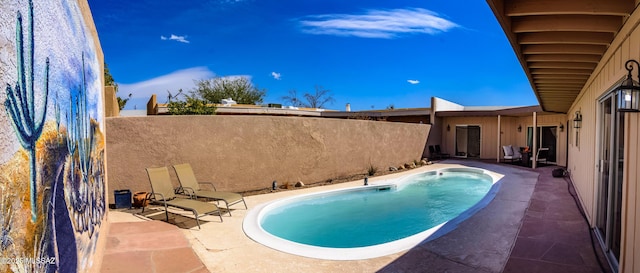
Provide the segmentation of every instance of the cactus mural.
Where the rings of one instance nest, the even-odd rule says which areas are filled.
[[[88,177],[91,173],[92,153],[94,145],[93,129],[91,127],[91,119],[87,107],[87,96],[84,59],[84,53],[82,56],[82,81],[75,96],[72,95],[71,105],[67,114],[67,128],[68,132],[67,139],[67,145],[70,155],[74,156],[77,150],[79,165],[82,176],[82,182],[88,183]]]
[[[18,262],[0,265],[0,272],[83,272],[100,270],[93,267],[95,252],[106,215],[105,163],[104,112],[102,98],[103,85],[101,65],[104,61],[101,56],[89,10],[84,0],[55,1],[7,0],[0,3],[3,14],[10,12],[11,16],[0,16],[0,25],[16,27],[0,28],[0,42],[5,41],[0,48],[0,83],[5,84],[0,91],[0,257],[20,257],[38,259],[47,263]]]
[[[11,207],[8,203],[4,197],[4,195],[0,195],[0,203],[4,209],[0,213],[0,251],[7,250],[13,243],[13,239],[10,235],[11,229],[11,218],[12,216]]]
[[[74,166],[76,162],[80,173],[80,178],[76,180],[76,175],[72,173],[70,177],[70,182],[67,186],[67,191],[71,194],[70,202],[72,209],[73,218],[76,223],[76,230],[80,232],[89,232],[89,236],[92,237],[95,225],[99,225],[105,210],[104,199],[104,191],[102,177],[102,162],[94,162],[95,133],[95,129],[92,125],[92,119],[89,113],[87,105],[88,105],[86,80],[86,74],[83,53],[82,58],[82,71],[81,84],[76,88],[76,92],[71,94],[71,98],[70,105],[66,114],[67,122],[67,149],[69,153],[71,166],[71,170],[75,170]],[[93,204],[93,209],[87,207]]]
[[[36,176],[36,149],[35,145],[42,132],[47,106],[49,65],[49,60],[47,57],[45,68],[45,77],[43,81],[44,98],[43,109],[40,113],[36,113],[34,93],[35,86],[34,75],[34,41],[33,18],[33,2],[30,0],[28,10],[28,45],[24,45],[23,34],[22,16],[19,11],[17,15],[16,37],[18,66],[18,81],[13,87],[8,83],[6,89],[7,97],[5,104],[6,110],[11,118],[14,129],[18,135],[19,140],[24,149],[29,151],[30,164],[31,220],[35,223],[37,216],[36,195],[37,191]]]

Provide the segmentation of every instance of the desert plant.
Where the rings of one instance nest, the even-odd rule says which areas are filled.
[[[376,167],[371,164],[370,164],[368,168],[367,173],[370,176],[376,175],[374,174],[377,173],[378,170],[377,167]]]
[[[266,90],[257,88],[250,80],[248,77],[241,76],[237,77],[216,77],[209,79],[205,79],[196,81],[196,88],[191,92],[194,97],[205,100],[212,103],[221,103],[222,99],[233,98],[238,104],[257,104],[262,103],[263,99],[266,94]]]
[[[171,101],[168,104],[168,110],[169,114],[174,115],[215,115],[216,106],[212,104],[208,104],[205,100],[203,100],[190,96],[186,96],[186,100],[182,101],[181,100]]]
[[[289,91],[289,95],[281,97],[281,99],[288,103],[290,103],[294,106],[298,107],[315,108],[323,108],[326,104],[330,104],[336,101],[331,94],[331,91],[322,87],[323,86],[315,85],[315,92],[313,93],[306,92],[303,96],[306,102],[299,98],[298,97],[297,90],[294,89]]]
[[[34,100],[35,96],[34,79],[34,37],[33,14],[33,5],[32,0],[28,0],[28,14],[27,18],[29,24],[27,32],[28,46],[23,42],[23,33],[22,16],[20,12],[17,13],[16,34],[16,46],[18,79],[14,87],[8,84],[6,89],[7,97],[5,103],[5,107],[12,121],[11,123],[23,148],[29,152],[30,168],[30,201],[32,222],[36,222],[37,216],[36,197],[37,193],[36,174],[36,142],[42,133],[45,118],[47,109],[49,66],[49,58],[46,59],[43,86],[44,96],[43,109],[39,115],[36,111]]]

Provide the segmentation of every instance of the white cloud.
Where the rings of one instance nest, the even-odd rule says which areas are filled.
[[[281,74],[276,72],[271,72],[271,75],[274,79],[279,80],[281,79]]]
[[[410,9],[376,10],[370,10],[363,14],[335,14],[315,15],[304,17],[300,22],[303,32],[311,34],[321,35],[352,36],[364,38],[383,38],[388,39],[395,38],[402,34],[435,34],[447,31],[458,26],[457,24],[441,17],[436,13],[429,10],[418,8]]]
[[[413,85],[418,84],[421,82],[418,80],[410,80],[412,79],[406,81]]]
[[[132,94],[132,98],[130,102],[134,101],[141,101],[145,104],[136,103],[138,109],[144,109],[146,106],[146,100],[147,102],[153,93],[157,95],[158,102],[163,103],[167,100],[167,90],[174,94],[180,89],[183,89],[185,93],[191,90],[196,86],[194,81],[198,80],[211,78],[216,75],[206,67],[196,67],[175,71],[165,75],[164,75],[140,82],[128,84],[119,83],[119,88],[118,95],[122,97]],[[128,102],[127,108],[133,108],[134,104],[130,105]]]
[[[186,37],[188,36],[180,36],[172,34],[168,37],[161,35],[160,38],[162,40],[173,40],[184,43],[190,43],[190,41],[186,40]]]

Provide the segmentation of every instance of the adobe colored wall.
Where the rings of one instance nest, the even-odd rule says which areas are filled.
[[[430,130],[430,125],[386,122],[298,117],[252,116],[151,116],[145,117],[107,118],[109,161],[107,171],[109,175],[109,189],[130,189],[134,191],[149,191],[150,187],[145,168],[185,163],[191,164],[198,179],[202,181],[214,181],[219,190],[230,191],[246,191],[270,187],[273,180],[277,180],[279,184],[301,180],[307,184],[350,174],[366,172],[370,165],[383,169],[420,159]],[[176,174],[170,168],[173,181],[177,186]],[[113,203],[113,190],[108,196]]]

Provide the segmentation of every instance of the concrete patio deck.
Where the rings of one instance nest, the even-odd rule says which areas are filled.
[[[223,224],[214,216],[203,217],[201,231],[195,225],[195,221],[176,212],[171,215],[170,224],[149,219],[164,219],[164,214],[151,214],[139,215],[140,210],[122,211],[111,211],[109,217],[112,223],[102,272],[139,272],[141,260],[145,261],[142,267],[148,272],[273,272],[601,272],[591,248],[588,228],[567,190],[565,179],[551,177],[552,166],[533,170],[506,165],[466,160],[447,160],[439,163],[405,172],[370,179],[371,184],[381,180],[443,167],[462,165],[487,169],[504,175],[500,190],[492,202],[448,233],[434,240],[421,243],[409,250],[375,259],[351,261],[335,261],[307,258],[277,251],[257,243],[246,236],[242,230],[242,222],[247,211],[243,209],[233,210],[233,217],[225,213]],[[246,197],[246,202],[250,209],[259,204],[287,196],[333,189],[360,186],[361,181]],[[153,243],[154,238],[161,238],[165,244],[162,248]]]

